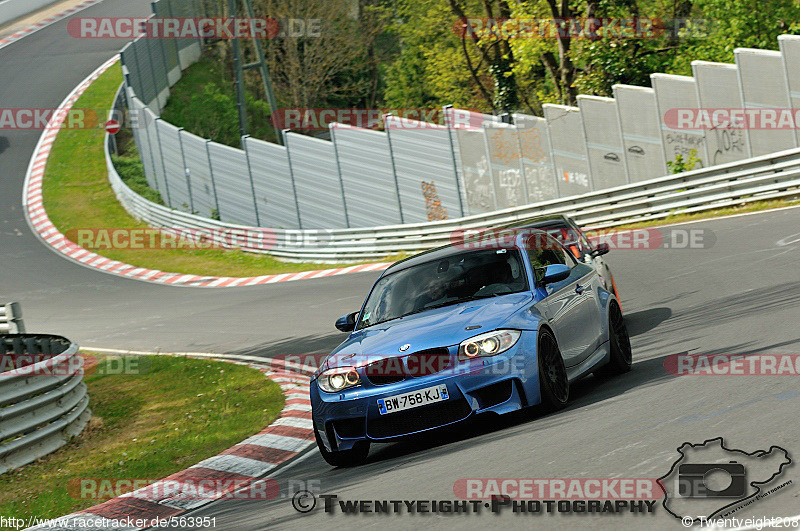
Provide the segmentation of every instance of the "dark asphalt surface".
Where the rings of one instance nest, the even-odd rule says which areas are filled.
[[[673,377],[664,370],[664,357],[678,353],[800,353],[800,208],[680,226],[712,230],[717,242],[709,249],[616,251],[609,255],[622,296],[634,348],[634,370],[605,384],[590,378],[573,387],[573,401],[566,411],[547,417],[528,416],[468,427],[457,432],[435,433],[417,441],[374,447],[368,464],[354,470],[332,469],[315,454],[276,475],[283,488],[288,481],[318,481],[322,492],[346,499],[451,499],[455,480],[470,477],[658,477],[667,473],[681,444],[723,435],[729,446],[750,451],[779,445],[800,460],[800,387],[798,377],[735,376]],[[63,334],[86,346],[141,350],[202,351],[272,355],[328,351],[343,338],[332,328],[335,317],[357,308],[376,274],[362,274],[241,289],[206,290],[153,285],[99,273],[69,262],[44,247],[29,231],[20,204],[23,175],[40,132],[0,132],[0,300],[22,302],[28,330]],[[488,526],[558,528],[681,528],[681,524],[659,507],[655,516],[619,515],[470,516],[360,517],[326,516],[318,509],[302,517],[286,498],[269,501],[218,501],[194,513],[216,517],[217,529],[308,528],[312,527],[471,528]],[[82,41],[68,38],[65,20],[0,50],[0,107],[54,107],[82,80],[121,46],[119,41]],[[792,465],[784,473],[794,484],[737,513],[736,517],[800,515],[799,467]],[[85,11],[84,16],[144,15],[150,9],[147,1],[108,0]]]
[[[685,352],[696,354],[800,354],[800,208],[675,227],[711,229],[717,240],[711,249],[620,251],[609,255],[622,296],[634,352],[633,372],[605,383],[589,378],[574,386],[571,407],[557,415],[511,419],[506,422],[481,424],[455,433],[432,434],[414,442],[374,446],[368,464],[355,469],[332,469],[316,454],[276,476],[283,489],[306,482],[345,500],[381,499],[452,499],[454,482],[460,478],[637,478],[656,478],[666,474],[678,456],[676,449],[684,442],[698,443],[721,435],[729,446],[750,451],[781,445],[796,462],[800,455],[800,381],[797,376],[672,376],[664,369],[665,356]],[[219,500],[194,514],[217,517],[217,525],[242,529],[305,529],[336,525],[366,527],[465,529],[487,526],[555,528],[682,528],[681,523],[659,507],[656,516],[512,515],[386,517],[329,516],[318,509],[300,518],[288,499],[281,498],[268,502]],[[800,480],[796,464],[784,473],[794,484],[735,514],[737,518],[752,516],[790,516],[800,514]],[[776,242],[793,235],[796,243],[781,246]]]

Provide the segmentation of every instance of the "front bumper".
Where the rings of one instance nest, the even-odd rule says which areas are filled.
[[[329,451],[347,450],[360,441],[387,442],[414,434],[464,421],[478,413],[490,412],[504,414],[539,402],[538,372],[535,354],[536,332],[524,331],[512,349],[496,356],[457,363],[454,369],[419,377],[409,377],[402,381],[385,385],[374,385],[362,376],[362,385],[337,393],[322,392],[314,380],[310,390],[314,426]],[[448,400],[382,415],[378,412],[378,399],[415,391],[441,384],[446,384],[450,396]],[[456,356],[457,347],[449,347],[451,356]]]

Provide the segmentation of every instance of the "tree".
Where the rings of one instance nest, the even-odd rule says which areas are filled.
[[[274,38],[264,41],[266,57],[279,101],[293,108],[308,108],[318,106],[373,106],[379,97],[379,65],[385,59],[376,52],[375,43],[387,25],[387,11],[374,1],[368,0],[252,0],[257,16],[270,17],[280,20],[281,33]]]

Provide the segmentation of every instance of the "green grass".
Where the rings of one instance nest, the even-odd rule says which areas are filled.
[[[89,390],[92,417],[84,432],[56,452],[17,470],[0,475],[0,516],[54,518],[103,502],[97,499],[82,499],[73,486],[78,479],[160,479],[219,453],[263,429],[277,417],[285,402],[280,387],[253,368],[221,362],[163,356],[134,357],[142,374],[104,374],[112,371],[101,369],[121,365],[100,354],[87,353],[100,359],[97,372],[84,378]]]
[[[784,199],[761,201],[749,203],[737,206],[727,207],[694,213],[671,215],[662,219],[626,224],[614,228],[621,229],[651,227],[694,221],[745,213],[763,211],[791,206],[795,206],[800,204],[800,199],[794,198]]]
[[[204,138],[234,147],[241,147],[237,101],[232,74],[219,55],[217,48],[205,49],[200,60],[184,71],[181,79],[171,90],[170,98],[162,114],[164,120]],[[252,137],[276,143],[276,135],[271,120],[271,112],[267,103],[256,99],[252,91],[246,91],[248,132]]]
[[[108,181],[103,151],[104,129],[65,129],[59,133],[52,149],[45,173],[43,187],[44,204],[50,218],[56,227],[71,240],[78,229],[117,228],[147,228],[146,224],[138,221],[128,214],[118,201]],[[234,250],[212,249],[97,249],[98,254],[139,267],[193,275],[246,277],[346,266],[281,262],[269,256]],[[75,104],[75,108],[108,109],[122,80],[120,66],[114,66],[101,76]],[[128,182],[137,190],[149,195],[152,200],[157,198],[144,182],[138,156],[129,151],[120,161]]]
[[[112,161],[122,181],[136,193],[148,200],[161,205],[164,205],[161,195],[157,190],[153,190],[148,184],[141,159],[133,137],[129,129],[123,129],[117,135],[117,150],[119,154],[112,154]]]

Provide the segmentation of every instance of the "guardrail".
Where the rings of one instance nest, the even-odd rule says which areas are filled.
[[[560,214],[570,215],[580,225],[597,229],[614,227],[635,222],[662,219],[672,214],[697,212],[759,201],[800,195],[800,149],[792,149],[708,168],[676,174],[581,195],[540,202],[484,214],[433,222],[354,229],[312,230],[274,230],[275,245],[266,251],[261,244],[250,246],[245,242],[240,248],[245,251],[265,253],[288,260],[326,262],[347,262],[377,259],[398,253],[420,251],[449,243],[456,230],[497,226],[541,215]],[[105,149],[109,180],[119,200],[130,214],[154,227],[169,229],[195,229],[245,231],[265,231],[259,228],[226,223],[168,208],[142,198],[123,183],[112,163],[109,150],[111,139],[107,134]]]
[[[10,304],[0,305],[0,334],[24,334],[25,332],[24,324],[22,318],[22,312],[19,303],[8,303]]]
[[[770,114],[799,106],[800,77],[786,74],[800,69],[800,35],[779,35],[778,50],[733,49],[735,64],[692,61],[692,77],[653,73],[648,87],[614,84],[613,98],[578,95],[577,107],[543,104],[543,117],[517,113],[494,116],[446,106],[442,111],[442,125],[386,116],[382,132],[335,122],[326,125],[325,115],[368,128],[366,120],[349,120],[340,113],[317,113],[309,109],[271,109],[272,115],[289,128],[313,122],[329,132],[330,142],[285,129],[283,146],[248,137],[242,139],[240,150],[201,138],[159,118],[173,86],[181,79],[182,72],[202,56],[203,38],[146,39],[141,36],[124,47],[121,54],[128,106],[138,125],[132,129],[149,187],[159,191],[167,207],[234,224],[292,229],[365,228],[408,223],[415,224],[512,208],[525,208],[525,203],[556,199],[656,179],[668,171],[668,163],[693,152],[699,168],[746,160],[751,157],[800,147],[800,138],[791,129],[739,128],[734,118],[713,116],[714,129],[698,127],[711,110],[761,109],[766,114],[755,122],[767,124]],[[224,2],[198,4],[189,0],[157,0],[152,3],[154,18],[225,16]],[[683,113],[675,111],[689,111],[689,121],[667,119]]]
[[[86,386],[83,381],[83,363],[78,354],[78,345],[62,337],[50,335],[0,335],[0,417],[0,474],[27,464],[60,448],[72,437],[81,433],[88,421],[91,413],[88,407],[89,399]]]

